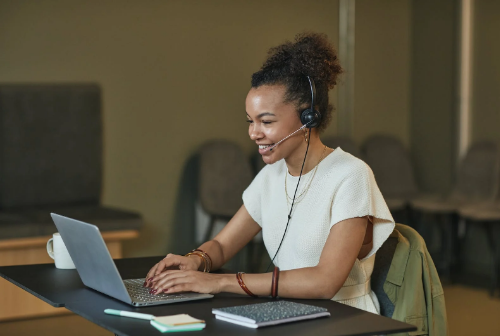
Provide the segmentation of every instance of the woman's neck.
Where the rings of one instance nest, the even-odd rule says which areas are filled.
[[[318,164],[320,160],[331,152],[331,149],[325,148],[325,147],[318,136],[311,136],[311,138],[306,160],[302,174],[303,175],[307,174],[310,171]],[[307,148],[307,144],[304,140],[304,143],[292,153],[289,157],[285,158],[289,173],[293,176],[299,176],[302,166],[304,158],[305,153]]]

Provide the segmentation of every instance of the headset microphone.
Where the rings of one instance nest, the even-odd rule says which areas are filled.
[[[309,124],[313,122],[311,121],[306,124],[302,126],[298,129],[284,138],[273,145],[269,147],[269,151],[271,151],[282,142],[284,141],[298,132],[305,128]]]

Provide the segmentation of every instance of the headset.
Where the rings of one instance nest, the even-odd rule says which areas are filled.
[[[320,124],[321,120],[321,113],[314,109],[314,105],[316,93],[316,90],[314,80],[310,76],[306,76],[308,80],[310,85],[311,95],[311,104],[309,108],[301,112],[300,119],[303,125],[303,126],[280,141],[273,146],[274,147],[302,129],[306,127],[310,129],[316,127]],[[290,221],[296,195],[302,174],[308,151],[310,142],[311,132],[309,132],[306,151],[305,154],[299,177],[292,201],[290,211],[288,215],[287,223],[281,240],[277,250],[269,265],[266,270],[266,273],[269,269],[269,268],[273,263],[281,247],[285,237]]]
[[[316,95],[316,89],[314,81],[310,76],[307,76],[310,85],[311,95],[311,104],[309,108],[301,112],[300,119],[303,125],[307,125],[306,128],[314,128],[318,126],[321,121],[321,113],[314,108],[315,99]]]

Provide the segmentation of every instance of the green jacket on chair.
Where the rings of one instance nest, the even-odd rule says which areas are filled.
[[[430,256],[423,238],[413,229],[405,225],[396,224],[396,228],[391,236],[398,238],[398,243],[383,287],[385,292],[395,307],[392,317],[393,319],[409,323],[418,327],[417,331],[396,335],[418,335],[441,336],[448,335],[447,329],[447,322],[445,302],[443,289],[435,266]]]

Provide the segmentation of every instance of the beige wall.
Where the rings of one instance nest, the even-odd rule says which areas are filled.
[[[410,130],[411,146],[417,181],[421,191],[442,194],[450,193],[454,180],[454,175],[456,168],[455,158],[456,144],[456,108],[455,104],[457,59],[456,51],[457,1],[453,0],[414,0],[412,4],[412,72],[411,97],[412,107],[410,123]]]
[[[500,144],[500,1],[492,0],[475,0],[474,17],[473,89],[472,90],[473,97],[472,110],[472,141],[487,140],[493,140]]]
[[[396,136],[407,145],[409,144],[410,94],[410,71],[411,61],[410,57],[411,37],[411,0],[357,0],[356,4],[355,33],[356,44],[355,53],[355,90],[354,123],[353,137],[359,145],[369,136],[376,133],[384,133]]]
[[[500,2],[496,0],[474,0],[473,35],[473,70],[471,115],[472,123],[471,142],[487,140],[494,141],[500,145],[500,41],[499,37],[500,31]],[[493,264],[492,255],[488,247],[488,239],[481,227],[471,225],[466,239],[463,253],[465,270],[478,274],[490,275]]]
[[[91,1],[79,2],[57,1],[0,1],[0,82],[99,82],[103,88],[104,146],[104,181],[103,200],[105,204],[136,210],[144,214],[145,226],[140,239],[127,245],[125,255],[131,256],[164,254],[167,250],[168,235],[173,225],[173,215],[180,173],[186,160],[203,141],[216,137],[235,140],[250,154],[256,148],[248,139],[244,102],[252,73],[258,69],[265,57],[267,49],[304,30],[324,32],[337,44],[338,28],[338,1],[212,1]],[[327,132],[332,132],[334,125]]]
[[[99,82],[103,89],[104,147],[104,181],[103,200],[105,204],[140,211],[145,219],[145,226],[140,239],[126,245],[125,256],[156,255],[168,252],[169,234],[174,226],[174,210],[180,175],[187,158],[208,138],[225,138],[237,142],[250,154],[256,150],[248,138],[245,120],[244,99],[249,88],[251,74],[259,68],[269,48],[305,30],[324,32],[338,45],[338,1],[282,1],[100,1],[70,2],[62,1],[13,1],[0,3],[0,82]],[[409,1],[374,1],[362,0],[356,2],[356,89],[354,138],[359,143],[374,132],[389,132],[409,144],[409,46],[410,22]],[[336,127],[334,122],[325,135],[334,134]],[[336,90],[330,93],[335,104]]]

